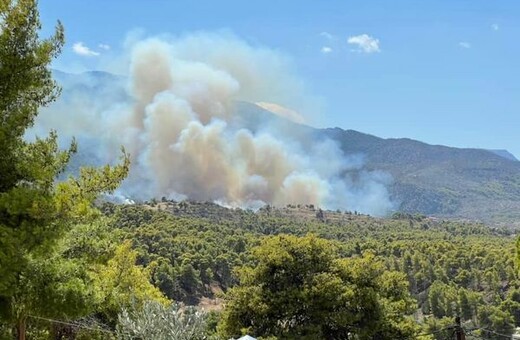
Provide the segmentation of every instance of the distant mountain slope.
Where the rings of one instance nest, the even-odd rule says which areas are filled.
[[[364,158],[367,170],[382,170],[393,176],[393,183],[389,188],[392,198],[397,204],[398,210],[411,213],[421,213],[433,216],[462,218],[482,220],[487,223],[510,223],[520,226],[520,163],[515,157],[505,150],[463,149],[437,145],[431,145],[407,138],[385,139],[355,131],[337,128],[317,129],[304,125],[293,123],[254,104],[243,102],[237,102],[235,119],[231,123],[238,127],[245,127],[253,131],[260,131],[267,126],[272,131],[277,131],[279,137],[298,139],[303,145],[308,147],[318,139],[328,138],[336,140],[346,155],[359,154]],[[99,99],[108,95],[120,101],[130,100],[124,89],[124,78],[101,72],[91,72],[75,75],[54,71],[64,88],[63,96],[60,100],[63,104],[80,93],[83,99],[89,98],[95,105],[102,105]]]
[[[520,162],[507,152],[492,152],[482,149],[466,149],[428,144],[407,138],[385,139],[352,130],[344,130],[339,128],[315,129],[283,120],[252,104],[240,103],[237,109],[241,117],[241,123],[252,129],[263,124],[269,124],[282,132],[291,131],[292,136],[301,136],[304,143],[315,140],[315,138],[304,138],[310,134],[319,138],[329,138],[337,141],[346,155],[359,154],[363,156],[368,170],[381,170],[390,173],[395,181],[389,189],[393,199],[397,204],[400,211],[412,213],[421,213],[433,216],[481,220],[488,223],[511,223],[520,225]]]
[[[361,153],[366,155],[367,167],[388,171],[393,176],[395,181],[391,190],[393,196],[400,204],[400,210],[408,212],[419,212],[431,215],[479,219],[489,222],[502,222],[520,220],[520,163],[481,149],[462,149],[443,146],[431,145],[408,139],[383,139],[349,130],[327,129],[322,132],[338,141],[345,153]]]
[[[519,160],[512,154],[509,151],[501,149],[502,150],[495,150],[491,149],[487,151],[489,151],[493,153],[503,157],[510,160],[517,161]]]

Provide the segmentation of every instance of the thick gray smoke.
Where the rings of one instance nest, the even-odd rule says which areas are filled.
[[[121,189],[122,194],[136,198],[165,197],[216,201],[230,206],[257,207],[266,203],[277,205],[296,204],[312,204],[326,208],[355,210],[381,216],[392,208],[386,187],[390,178],[382,173],[364,171],[361,157],[349,157],[343,154],[335,142],[328,140],[317,140],[304,146],[288,134],[276,134],[267,124],[252,131],[235,125],[237,101],[258,102],[260,106],[300,122],[304,119],[299,113],[312,111],[312,100],[305,93],[302,82],[291,73],[289,60],[278,53],[264,48],[255,48],[237,38],[215,34],[198,34],[175,40],[149,39],[134,44],[131,48],[128,76],[110,79],[110,85],[89,84],[90,80],[84,77],[82,87],[74,84],[75,91],[67,91],[67,87],[73,85],[64,81],[65,97],[41,114],[34,131],[42,132],[51,127],[57,129],[60,136],[76,136],[80,142],[80,149],[97,162],[111,162],[122,144],[132,156],[131,174]]]

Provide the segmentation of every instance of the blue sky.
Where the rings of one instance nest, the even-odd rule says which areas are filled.
[[[298,74],[311,92],[322,99],[325,111],[314,125],[357,130],[383,137],[408,137],[429,143],[463,147],[507,149],[520,158],[520,66],[520,46],[517,42],[520,35],[520,0],[479,0],[309,1],[233,1],[99,0],[79,1],[39,0],[45,35],[59,18],[65,24],[67,44],[55,67],[70,71],[100,68],[102,59],[119,53],[127,34],[140,28],[150,35],[167,33],[175,35],[198,31],[212,31],[227,30],[252,43],[272,48],[291,57]]]

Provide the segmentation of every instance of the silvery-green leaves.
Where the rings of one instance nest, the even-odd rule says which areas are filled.
[[[178,304],[173,304],[169,307],[165,307],[158,303],[149,301],[145,303],[141,310],[135,310],[123,309],[119,316],[117,331],[118,338],[123,339],[145,339],[166,340],[168,339],[185,340],[208,339],[205,337],[206,325],[206,315],[202,312],[193,307],[182,307]]]

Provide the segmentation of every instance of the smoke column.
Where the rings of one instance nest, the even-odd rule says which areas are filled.
[[[113,159],[120,145],[124,145],[132,158],[131,174],[120,190],[123,195],[137,198],[166,197],[219,202],[230,206],[257,207],[267,203],[276,205],[297,204],[312,204],[331,209],[349,209],[382,216],[392,208],[386,188],[390,178],[382,173],[364,171],[361,157],[345,156],[334,141],[328,140],[315,140],[307,148],[289,135],[282,136],[266,125],[254,131],[233,124],[236,114],[235,105],[236,101],[259,102],[262,107],[288,113],[299,122],[304,119],[297,113],[312,111],[312,97],[305,94],[303,82],[294,76],[287,58],[272,50],[254,47],[235,37],[227,35],[202,33],[172,40],[152,38],[131,45],[127,77],[119,79],[111,84],[127,83],[120,86],[111,85],[93,94],[83,87],[81,91],[66,92],[69,85],[64,80],[65,95],[60,101],[42,113],[33,132],[39,133],[51,127],[57,129],[61,137],[76,135],[80,143],[80,149],[90,158],[102,163]]]

